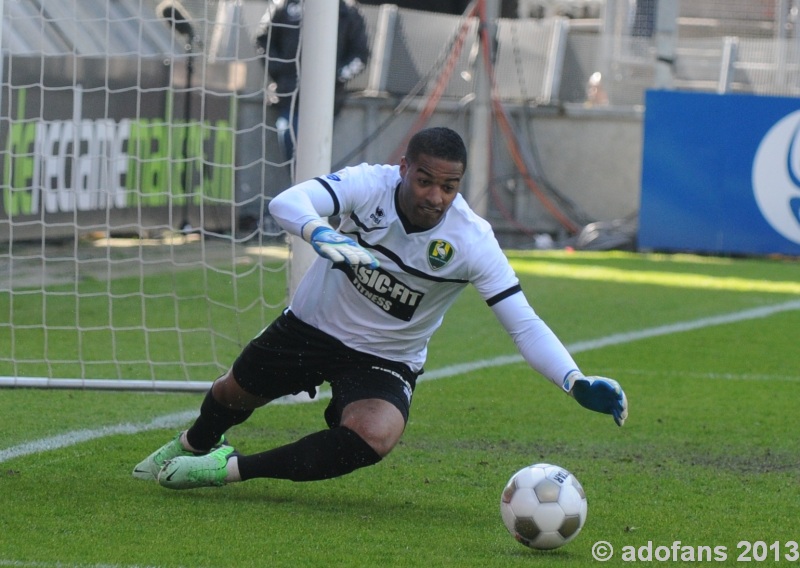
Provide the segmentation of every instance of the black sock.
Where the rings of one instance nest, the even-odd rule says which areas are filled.
[[[381,460],[381,456],[354,431],[342,426],[314,433],[290,444],[257,454],[238,457],[238,465],[242,481],[258,477],[288,479],[294,481],[311,481],[332,478],[347,474],[359,468],[375,464]]]
[[[230,427],[243,422],[252,414],[253,410],[232,410],[221,404],[214,399],[211,389],[206,395],[201,405],[200,414],[193,425],[187,430],[187,440],[192,447],[199,451],[207,451],[217,443],[221,437]]]

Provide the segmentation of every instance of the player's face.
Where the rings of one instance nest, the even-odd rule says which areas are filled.
[[[449,161],[422,154],[414,161],[410,161],[403,157],[400,166],[401,182],[399,192],[399,205],[402,212],[413,225],[427,230],[437,225],[458,194],[464,171],[463,163]]]

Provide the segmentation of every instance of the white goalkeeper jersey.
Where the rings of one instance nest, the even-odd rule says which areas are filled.
[[[472,284],[491,307],[512,296],[519,296],[513,306],[529,308],[528,320],[535,320],[535,334],[522,339],[537,343],[544,334],[550,342],[555,341],[558,361],[552,368],[538,364],[534,366],[558,385],[567,370],[576,368],[574,362],[548,328],[534,313],[521,293],[518,279],[498,243],[488,222],[476,215],[459,193],[438,225],[426,231],[405,225],[398,207],[397,194],[401,179],[398,166],[363,164],[299,184],[274,200],[270,210],[281,224],[297,233],[300,224],[305,218],[291,192],[301,191],[310,197],[313,208],[308,217],[339,215],[341,220],[338,231],[351,237],[380,261],[380,267],[373,269],[363,266],[354,269],[345,263],[334,263],[322,257],[316,258],[302,279],[289,307],[301,320],[337,338],[352,349],[407,364],[413,371],[419,371],[425,363],[429,339],[442,322],[444,314],[468,284]],[[497,314],[525,355],[524,347],[509,327],[531,326],[529,321],[506,321]],[[292,208],[292,222],[280,214],[285,208]]]

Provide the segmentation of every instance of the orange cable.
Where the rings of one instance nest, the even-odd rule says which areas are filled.
[[[407,133],[405,137],[392,153],[388,163],[398,163],[404,152],[411,137],[428,122],[435,110],[445,90],[463,48],[469,27],[469,18],[475,14],[478,4],[483,0],[480,0],[465,12],[465,16],[454,45],[442,72],[426,102],[422,112],[418,116],[414,123]]]

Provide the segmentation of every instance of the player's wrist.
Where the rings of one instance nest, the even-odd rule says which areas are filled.
[[[317,229],[324,228],[331,229],[320,219],[313,219],[302,225],[300,234],[301,238],[307,242],[311,243],[313,235]]]
[[[571,369],[565,376],[562,385],[564,391],[574,397],[573,388],[576,381],[581,379],[585,379],[584,374],[580,370],[576,369]]]

